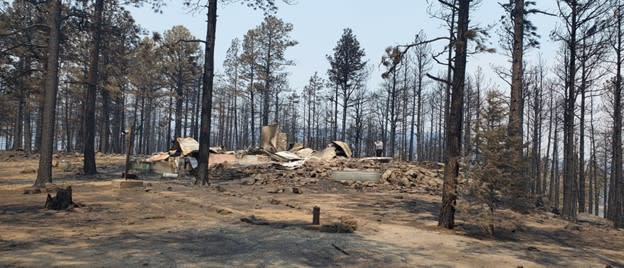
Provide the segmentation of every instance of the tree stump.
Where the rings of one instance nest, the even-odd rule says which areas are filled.
[[[313,208],[313,219],[312,224],[315,225],[319,225],[320,223],[320,207],[316,206],[314,207]]]
[[[66,209],[72,205],[74,205],[74,202],[72,200],[72,190],[71,186],[69,186],[65,189],[59,189],[57,192],[55,197],[51,197],[50,193],[49,195],[48,193],[47,198],[45,204],[45,208],[49,209],[58,210],[62,210]]]

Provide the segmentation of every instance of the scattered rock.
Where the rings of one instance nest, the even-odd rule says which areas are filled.
[[[529,251],[534,251],[538,252],[540,251],[537,247],[531,246],[530,246],[526,249]]]
[[[168,188],[167,186],[167,191],[173,191],[173,189],[170,185]]]
[[[278,205],[281,204],[281,201],[276,199],[271,199],[270,203],[274,205]]]
[[[292,191],[294,194],[302,194],[303,192],[300,188],[294,187],[293,186]]]

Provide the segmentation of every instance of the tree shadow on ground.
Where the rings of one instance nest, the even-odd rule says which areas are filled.
[[[437,221],[439,212],[441,207],[440,202],[433,202],[417,199],[413,199],[411,200],[407,200],[399,203],[397,206],[407,212],[413,214],[417,214],[425,220]]]
[[[463,251],[469,253],[492,254],[507,254],[511,253],[518,258],[537,263],[546,266],[570,267],[575,265],[569,261],[579,257],[588,260],[593,260],[604,265],[610,265],[614,267],[624,267],[624,262],[616,256],[607,256],[595,252],[596,249],[612,250],[616,248],[623,248],[624,245],[616,245],[612,242],[598,243],[585,239],[577,232],[568,230],[563,227],[544,227],[540,228],[516,224],[496,227],[493,234],[489,234],[483,225],[471,220],[459,225],[467,237],[476,238],[486,243],[470,245]],[[488,241],[494,241],[497,243],[487,243]],[[513,218],[506,218],[507,222]]]
[[[46,263],[51,264],[75,263],[86,266],[94,265],[98,266],[162,266],[166,267],[192,265],[196,266],[259,267],[309,266],[314,267],[347,266],[392,267],[407,267],[408,257],[416,255],[431,258],[409,249],[390,244],[367,240],[356,234],[321,233],[303,228],[300,222],[276,222],[266,226],[261,226],[238,223],[219,228],[205,228],[191,229],[181,228],[148,232],[123,232],[115,235],[87,238],[77,242],[75,238],[62,237],[49,240],[28,241],[18,244],[14,241],[1,241],[0,250],[9,251],[20,257],[20,265],[35,266]],[[62,253],[50,251],[50,245]],[[38,252],[28,256],[27,252]]]

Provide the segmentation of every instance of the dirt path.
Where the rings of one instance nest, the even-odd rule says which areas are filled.
[[[146,189],[114,190],[104,173],[95,181],[59,171],[57,184],[72,185],[75,200],[85,206],[68,211],[55,212],[41,209],[46,195],[23,195],[23,190],[33,182],[35,174],[20,172],[37,164],[35,159],[0,163],[0,266],[15,267],[65,266],[88,267],[288,267],[489,267],[604,267],[608,264],[614,267],[624,267],[624,232],[582,222],[577,229],[565,228],[567,223],[547,214],[518,215],[506,211],[522,228],[511,230],[504,240],[478,239],[470,230],[475,227],[464,222],[456,231],[441,230],[435,226],[440,197],[405,189],[390,189],[371,187],[363,190],[324,180],[304,185],[295,180],[277,185],[242,185],[240,181],[220,181],[210,187],[193,187],[189,181],[151,179],[145,182]],[[324,225],[346,217],[357,220],[358,229],[353,233],[325,233],[309,225],[312,206],[321,206],[321,221]],[[265,221],[269,225],[255,225],[241,222],[240,218],[252,215]],[[303,194],[293,194],[291,188],[297,186]],[[113,171],[116,161],[113,157],[108,164]],[[282,193],[270,194],[277,189],[285,189]]]

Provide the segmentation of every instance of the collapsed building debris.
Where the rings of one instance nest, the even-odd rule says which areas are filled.
[[[352,152],[349,146],[345,142],[339,141],[333,141],[331,145],[335,147],[336,155],[339,156],[343,156],[349,158],[353,157],[352,156]]]
[[[324,149],[317,151],[298,143],[292,143],[287,147],[286,135],[275,125],[262,126],[261,141],[261,147],[235,151],[227,151],[222,147],[210,147],[209,161],[210,173],[212,178],[231,180],[240,179],[242,185],[262,185],[294,182],[299,186],[317,183],[321,180],[328,179],[356,189],[378,185],[390,185],[394,187],[419,187],[428,192],[440,191],[442,184],[440,177],[439,165],[431,163],[425,167],[411,163],[393,161],[392,157],[376,157],[354,158],[350,146],[342,141],[332,141]],[[177,138],[174,147],[168,152],[157,153],[143,161],[157,167],[159,163],[169,163],[168,169],[161,171],[163,177],[170,178],[178,176],[186,169],[192,176],[197,165],[197,157],[199,144],[194,138]]]
[[[276,123],[272,125],[268,125],[261,128],[261,147],[265,150],[270,152],[287,151],[287,138],[286,134],[280,131]]]

